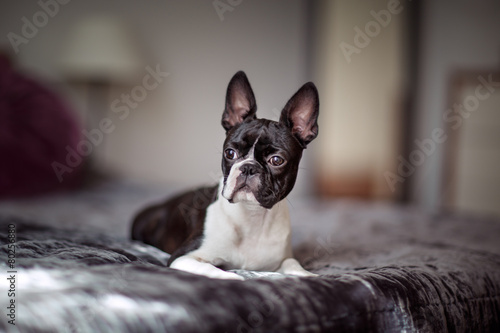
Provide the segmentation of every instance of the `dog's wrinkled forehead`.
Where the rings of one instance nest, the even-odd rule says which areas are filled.
[[[296,150],[302,150],[302,149],[299,143],[284,125],[274,121],[266,119],[254,119],[256,120],[247,121],[232,129],[228,134],[224,145],[226,146],[230,145],[244,153],[253,147],[260,151],[264,149],[268,150],[268,153],[271,153],[279,147],[280,149],[290,151],[291,154]]]

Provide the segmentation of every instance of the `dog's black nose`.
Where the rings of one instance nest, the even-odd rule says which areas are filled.
[[[252,163],[245,163],[247,164],[243,164],[240,168],[241,174],[247,176],[251,176],[258,173],[258,167],[256,164]]]

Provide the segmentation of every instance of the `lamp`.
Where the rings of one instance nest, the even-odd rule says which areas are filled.
[[[117,18],[98,16],[85,18],[77,23],[69,34],[67,43],[63,49],[60,61],[62,70],[65,76],[73,80],[87,82],[104,82],[132,84],[138,77],[143,66],[137,45],[126,24]]]
[[[140,77],[144,66],[139,48],[128,26],[122,21],[114,17],[92,16],[83,19],[75,24],[68,34],[66,42],[63,46],[59,61],[61,72],[68,82],[74,84],[83,84],[87,89],[87,111],[85,115],[85,128],[91,131],[99,126],[99,122],[103,119],[109,111],[109,96],[112,86],[134,85]],[[87,168],[91,168],[95,158],[95,149],[93,149],[91,155],[86,157]]]

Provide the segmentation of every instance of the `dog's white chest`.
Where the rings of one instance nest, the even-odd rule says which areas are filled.
[[[250,270],[265,270],[274,271],[279,267],[286,254],[286,246],[288,239],[289,232],[275,227],[273,231],[268,233],[255,231],[244,234],[237,232],[229,236],[233,244],[227,244],[233,248],[230,249],[228,259],[226,265],[229,269],[238,268]]]
[[[222,265],[227,269],[267,270],[272,271],[276,270],[291,251],[289,246],[291,233],[288,209],[285,201],[276,204],[272,209],[268,210],[261,207],[249,208],[239,204],[231,204],[224,199],[215,202],[208,209],[205,224],[204,237],[201,247],[190,254],[215,265]]]

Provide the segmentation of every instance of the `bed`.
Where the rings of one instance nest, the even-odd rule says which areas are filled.
[[[109,181],[76,191],[18,200],[0,201],[0,266],[3,274],[0,306],[3,310],[0,330],[10,332],[357,332],[500,332],[500,221],[493,217],[446,213],[422,213],[417,208],[346,200],[328,201],[290,201],[294,252],[300,262],[319,277],[295,277],[266,272],[234,271],[245,277],[245,281],[215,280],[165,267],[169,255],[155,248],[129,239],[131,218],[143,206],[172,195],[177,189],[115,181]],[[12,299],[15,305],[13,325],[9,316]],[[11,280],[13,275],[15,296],[8,296]],[[9,266],[9,253],[14,264]],[[10,245],[15,244],[15,256]]]
[[[449,213],[424,213],[413,207],[350,201],[290,200],[295,255],[303,266],[320,276],[302,278],[267,272],[234,271],[244,277],[244,281],[214,280],[165,267],[170,255],[152,247],[129,239],[130,224],[135,213],[145,206],[162,200],[181,189],[132,183],[121,180],[102,180],[91,186],[84,186],[85,163],[79,163],[70,170],[60,167],[54,175],[54,161],[68,161],[67,152],[77,150],[81,137],[81,128],[73,113],[59,97],[44,86],[18,73],[0,56],[0,153],[6,157],[0,164],[0,226],[1,313],[0,331],[15,332],[347,332],[500,332],[500,219],[492,217]]]

